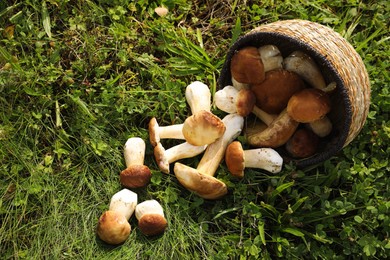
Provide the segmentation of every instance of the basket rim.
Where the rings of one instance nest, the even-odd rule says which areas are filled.
[[[343,124],[341,127],[341,132],[335,140],[338,145],[333,145],[328,149],[307,158],[299,159],[290,158],[297,166],[303,168],[324,162],[342,150],[347,139],[352,120],[352,106],[344,80],[331,63],[327,59],[327,58],[309,44],[295,37],[285,34],[277,32],[266,32],[257,30],[253,30],[248,33],[238,38],[230,47],[226,55],[225,61],[218,79],[218,88],[223,88],[224,86],[231,85],[230,61],[234,53],[240,49],[247,46],[253,46],[258,47],[261,45],[253,43],[261,43],[260,37],[264,39],[264,44],[273,44],[271,39],[280,39],[291,43],[299,49],[309,54],[320,66],[322,68],[326,67],[326,69],[332,73],[339,90],[338,90],[342,97],[345,107],[345,119]],[[221,77],[222,74],[226,77]]]

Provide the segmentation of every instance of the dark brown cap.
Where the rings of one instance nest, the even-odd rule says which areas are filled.
[[[129,188],[138,188],[146,186],[150,181],[151,177],[151,172],[149,168],[147,166],[143,165],[132,165],[127,168],[120,173],[120,182],[124,187]]]

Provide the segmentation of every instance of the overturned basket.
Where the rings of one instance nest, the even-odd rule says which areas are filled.
[[[318,152],[313,156],[302,159],[295,159],[290,157],[283,150],[279,150],[286,162],[292,161],[299,167],[311,166],[322,162],[334,156],[352,141],[360,131],[365,123],[369,108],[370,100],[370,86],[368,74],[361,58],[352,46],[336,32],[325,26],[313,22],[301,20],[286,20],[260,26],[238,39],[229,50],[218,82],[220,88],[231,84],[230,61],[235,51],[247,46],[253,46],[258,47],[263,45],[272,44],[277,46],[284,57],[296,50],[303,51],[312,57],[323,72],[326,83],[336,82],[337,88],[331,97],[332,109],[328,116],[333,124],[333,129],[330,135],[322,139]]]

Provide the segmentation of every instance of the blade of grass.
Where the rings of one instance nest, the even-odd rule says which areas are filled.
[[[42,21],[44,29],[46,33],[50,40],[52,38],[51,27],[50,17],[48,11],[46,1],[42,1],[42,14],[41,12],[42,17]]]

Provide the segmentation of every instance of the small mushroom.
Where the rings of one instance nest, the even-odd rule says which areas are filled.
[[[131,231],[131,227],[128,221],[124,215],[119,212],[115,211],[107,210],[100,216],[97,228],[97,234],[101,240],[109,244],[115,245],[123,243],[129,236]]]
[[[249,84],[255,84],[259,83],[263,81],[265,76],[264,67],[259,53],[257,47],[247,46],[235,52],[231,59],[230,67],[232,78],[236,81],[240,83]]]
[[[276,69],[280,69],[284,66],[282,64],[283,62],[283,58],[280,51],[277,46],[273,45],[265,45],[260,47],[259,46],[258,50],[264,66],[264,71],[267,72]]]
[[[323,91],[318,89],[312,88],[307,88],[296,93],[291,97],[288,103],[287,108],[287,113],[295,120],[302,123],[307,123],[315,121],[322,118],[329,112],[331,107],[330,104],[331,103],[328,95]]]
[[[282,69],[276,69],[266,73],[264,81],[260,83],[251,85],[251,89],[256,97],[256,106],[268,113],[273,114],[278,114],[284,109],[285,109],[290,98],[293,94],[305,88],[305,83],[296,73],[292,72]]]
[[[324,137],[330,134],[332,130],[333,126],[332,122],[330,121],[329,117],[325,116],[324,117],[306,124],[305,123],[306,127],[313,131],[316,135],[320,137]]]
[[[222,89],[217,91],[214,96],[214,101],[216,106],[221,110],[228,113],[236,113],[239,115],[244,117],[250,114],[252,111],[256,101],[256,98],[253,93],[250,89],[244,89],[238,90],[232,86],[226,86]]]
[[[161,171],[168,174],[169,172],[169,165],[173,162],[177,161],[181,159],[193,157],[200,154],[206,149],[207,145],[200,146],[196,146],[192,145],[187,142],[185,142],[178,145],[172,147],[166,150],[164,148],[161,143],[157,144],[154,149],[154,153],[155,159]]]
[[[193,145],[197,146],[201,146],[206,145],[212,143],[216,140],[222,136],[226,129],[226,128],[222,120],[211,112],[205,110],[201,110],[186,119],[183,125],[182,132],[184,137],[187,142]]]
[[[244,168],[254,168],[263,169],[269,172],[273,173],[277,173],[281,171],[283,163],[282,157],[274,149],[270,148],[263,148],[244,150],[240,142],[238,141],[233,141],[227,148],[225,155],[225,161],[228,168],[232,175],[241,178],[244,176]]]
[[[268,148],[276,148],[284,145],[287,141],[293,134],[297,128],[299,124],[298,122],[291,118],[287,112],[287,108],[280,113],[278,117],[271,122],[265,130],[257,133],[251,133],[251,131],[246,131],[246,137],[249,144],[255,147]]]
[[[129,220],[133,213],[138,202],[138,197],[137,193],[134,192],[127,189],[122,189],[122,190],[113,195],[110,202],[109,209],[109,210],[118,212],[125,216],[126,219]]]
[[[315,61],[310,56],[305,53],[301,51],[293,51],[289,56],[284,59],[283,64],[284,69],[297,73],[299,76],[313,87],[319,89],[323,89],[327,86],[321,71]]]
[[[142,233],[147,236],[152,236],[157,235],[162,233],[166,230],[167,226],[167,221],[164,215],[163,209],[159,202],[155,200],[146,200],[136,206],[135,210],[135,214],[138,221],[138,225]]]
[[[184,139],[184,137],[182,133],[183,124],[176,124],[168,126],[159,126],[158,122],[157,122],[156,118],[153,117],[150,121],[148,126],[149,130],[149,138],[152,145],[152,146],[156,146],[160,141],[162,139]]]
[[[120,182],[124,187],[129,188],[138,188],[146,186],[150,182],[151,176],[151,172],[148,166],[144,165],[144,161],[145,151],[146,146],[144,140],[138,137],[132,137],[127,140],[124,147],[124,155],[127,168],[120,173]]]
[[[185,95],[187,103],[189,104],[192,114],[194,114],[202,110],[210,111],[211,109],[211,93],[209,87],[203,83],[199,81],[194,81],[186,87]]]
[[[294,134],[288,141],[286,144],[286,149],[287,151],[292,157],[297,158],[306,158],[311,156],[315,154],[318,148],[319,142],[319,137],[314,133],[308,129],[306,128],[299,128]]]

